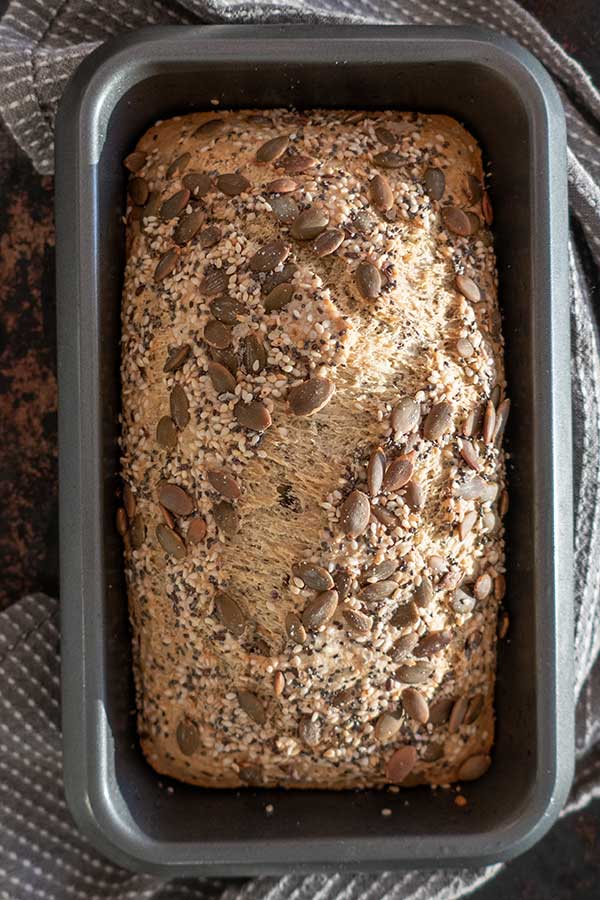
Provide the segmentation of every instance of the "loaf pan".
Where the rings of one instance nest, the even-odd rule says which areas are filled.
[[[302,26],[225,26],[156,28],[128,34],[99,49],[79,67],[67,90],[58,115],[56,167],[60,409],[60,483],[64,757],[66,794],[74,816],[92,843],[120,864],[164,875],[214,874],[245,875],[297,871],[489,864],[524,851],[551,826],[567,794],[573,765],[572,620],[572,512],[565,124],[557,93],[543,67],[517,44],[482,30],[465,28],[339,27]],[[121,162],[148,126],[165,117],[211,107],[216,100],[223,108],[276,106],[401,109],[447,113],[460,119],[482,144],[490,173],[512,419],[508,440],[511,507],[507,518],[509,636],[500,647],[496,696],[497,737],[491,770],[467,788],[468,807],[456,807],[451,791],[416,788],[394,796],[382,791],[340,792],[198,789],[159,778],[143,759],[136,737],[122,549],[114,527],[118,491],[119,321],[124,251],[125,174]]]

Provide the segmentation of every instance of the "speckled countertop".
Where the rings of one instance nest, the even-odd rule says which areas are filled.
[[[54,270],[53,180],[35,175],[27,159],[0,125],[0,183],[3,201],[0,210],[0,567],[0,608],[6,607],[25,592],[41,590],[54,594],[58,591],[57,504],[57,437],[56,340]],[[555,826],[546,838],[473,896],[483,900],[497,900],[508,897],[523,900],[586,900],[597,896],[600,877],[600,800],[584,811]],[[563,0],[522,0],[524,4],[600,82],[600,4],[595,0],[572,0],[567,15]],[[6,5],[0,0],[0,14]]]

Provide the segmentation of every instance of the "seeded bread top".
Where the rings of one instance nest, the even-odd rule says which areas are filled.
[[[122,347],[124,495],[117,525],[124,537],[142,747],[156,770],[201,785],[256,784],[335,788],[478,778],[487,769],[492,740],[496,618],[504,587],[502,516],[506,508],[502,438],[507,413],[489,200],[484,188],[480,152],[473,138],[452,118],[389,112],[278,111],[194,114],[160,123],[146,133],[125,163],[130,172]]]

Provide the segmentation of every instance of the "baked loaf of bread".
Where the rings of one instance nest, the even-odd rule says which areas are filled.
[[[504,590],[503,517],[506,507],[502,437],[507,416],[490,208],[477,143],[457,122],[445,116],[374,112],[272,110],[198,113],[156,123],[124,162],[129,171],[126,269],[122,313],[122,472],[125,486],[117,525],[124,538],[140,735],[143,752],[157,771],[194,784],[218,787],[249,785],[331,789],[447,782],[481,776],[491,761],[497,618]]]

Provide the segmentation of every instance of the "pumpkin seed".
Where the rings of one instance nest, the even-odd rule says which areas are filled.
[[[459,451],[461,456],[472,470],[479,471],[481,467],[480,459],[472,443],[469,441],[463,439],[459,439]]]
[[[371,510],[368,498],[364,493],[358,490],[354,490],[348,496],[341,507],[339,521],[339,525],[341,533],[349,537],[354,538],[362,534],[367,528],[369,523]]]
[[[402,156],[395,152],[390,150],[387,150],[376,154],[373,158],[375,165],[388,169],[397,169],[401,167],[404,161]]]
[[[238,512],[234,506],[227,500],[222,500],[213,507],[214,518],[217,526],[226,536],[233,537],[239,531],[240,523]]]
[[[404,635],[397,640],[389,651],[390,656],[394,662],[399,662],[407,656],[411,654],[418,641],[418,636],[413,632],[409,632],[408,634]]]
[[[244,304],[229,295],[224,295],[214,299],[210,305],[210,311],[216,320],[228,326],[233,326],[237,324],[239,318],[248,312]]]
[[[116,520],[116,525],[117,533],[123,538],[127,532],[128,528],[128,521],[126,511],[122,506],[117,509]]]
[[[189,524],[186,536],[189,543],[197,544],[203,541],[207,532],[207,526],[205,520],[202,518],[198,517],[192,519]]]
[[[330,573],[324,568],[315,564],[307,562],[299,562],[292,565],[292,572],[294,576],[299,578],[303,581],[304,585],[310,589],[321,592],[326,591],[334,587],[334,580]]]
[[[191,756],[200,747],[200,735],[197,726],[189,718],[185,717],[177,724],[176,734],[176,738],[178,746],[182,754],[186,756]]]
[[[398,732],[402,724],[401,720],[388,713],[383,712],[378,719],[374,729],[374,735],[376,739],[382,743],[385,743],[392,739]]]
[[[161,204],[159,215],[163,221],[168,221],[180,215],[188,204],[190,197],[190,191],[186,188],[177,191]]]
[[[313,157],[306,155],[290,155],[282,159],[279,164],[285,170],[288,175],[300,174],[310,170],[316,167],[319,161]]]
[[[273,180],[266,184],[264,188],[265,192],[272,193],[280,193],[282,194],[294,192],[298,187],[298,183],[289,177],[284,176]]]
[[[307,630],[316,631],[323,626],[330,622],[336,611],[338,604],[338,595],[336,590],[327,590],[308,601],[302,613],[302,623]]]
[[[269,163],[274,161],[280,157],[288,147],[289,139],[288,135],[281,135],[267,141],[259,147],[256,153],[256,161],[259,163]]]
[[[279,670],[275,672],[273,683],[273,687],[274,695],[277,697],[281,696],[285,687],[285,677],[283,673]]]
[[[283,262],[289,254],[289,247],[281,240],[275,240],[266,244],[257,251],[249,260],[249,266],[251,270],[256,273],[270,272]]]
[[[371,515],[386,528],[394,527],[398,524],[398,520],[396,516],[385,508],[377,506],[371,506]]]
[[[281,310],[291,301],[294,291],[293,285],[289,283],[282,283],[275,286],[264,299],[265,312],[272,312]]]
[[[474,723],[481,714],[484,704],[484,697],[481,693],[475,695],[470,699],[464,721],[468,725]]]
[[[277,285],[284,283],[291,282],[298,268],[298,266],[294,263],[286,263],[280,271],[273,272],[266,277],[261,288],[263,295],[268,295]]]
[[[421,485],[417,482],[411,479],[406,486],[404,496],[404,500],[411,509],[416,510],[423,508],[425,500]]]
[[[251,182],[243,175],[236,173],[228,173],[217,176],[216,181],[217,189],[227,196],[232,197],[237,196],[247,191],[251,186]]]
[[[448,630],[441,630],[439,631],[432,631],[428,633],[420,639],[414,651],[414,655],[420,657],[430,657],[439,653],[448,646],[452,639],[452,633]]]
[[[421,753],[421,758],[426,762],[434,762],[440,759],[443,755],[443,745],[436,742],[431,742],[424,747]]]
[[[372,230],[376,227],[377,221],[366,209],[362,209],[352,214],[352,224],[358,233],[366,234],[370,234]]]
[[[431,167],[426,170],[424,177],[424,183],[425,189],[430,198],[437,201],[441,199],[445,191],[445,175],[441,169],[435,167]]]
[[[402,693],[402,701],[406,714],[421,724],[426,724],[429,719],[429,709],[428,704],[424,696],[416,688],[405,688]]]
[[[146,163],[147,158],[145,153],[138,151],[134,151],[124,159],[123,165],[132,173],[136,173],[142,169]]]
[[[290,410],[295,416],[310,416],[321,410],[331,399],[335,391],[335,384],[327,378],[315,376],[291,388],[288,394],[288,402]]]
[[[212,269],[206,273],[200,282],[198,289],[201,294],[209,298],[218,296],[222,294],[226,291],[228,284],[228,277],[224,269]]]
[[[231,332],[231,328],[216,320],[212,319],[207,321],[203,331],[204,340],[212,347],[220,349],[225,349],[230,346],[232,337]]]
[[[450,206],[442,207],[442,218],[448,230],[460,236],[464,237],[471,234],[471,223],[466,213],[458,207]]]
[[[429,706],[429,721],[436,726],[444,724],[448,721],[455,701],[451,698],[441,698]]]
[[[216,594],[214,599],[216,615],[222,625],[228,629],[234,636],[239,637],[243,632],[245,628],[247,620],[245,615],[238,603],[230,596],[224,592],[220,592]]]
[[[207,372],[210,378],[212,384],[217,394],[228,393],[234,393],[236,385],[236,379],[227,368],[218,362],[210,361],[207,365]]]
[[[221,118],[213,118],[205,121],[197,127],[192,134],[192,138],[202,138],[211,139],[221,133],[225,127],[225,121]]]
[[[452,426],[452,409],[450,405],[447,401],[441,401],[432,407],[425,420],[423,428],[423,435],[427,440],[436,441],[440,439]]]
[[[356,271],[355,279],[358,290],[363,299],[376,299],[379,295],[381,291],[382,283],[381,275],[378,268],[372,263],[367,261],[363,261],[358,264]]]
[[[128,187],[129,194],[133,203],[138,206],[143,206],[147,201],[149,194],[148,184],[144,178],[140,176],[135,177],[130,179]]]
[[[171,249],[162,255],[155,269],[154,276],[155,282],[160,282],[170,275],[174,270],[177,264],[178,256],[175,250]]]
[[[390,462],[385,471],[382,487],[384,492],[393,492],[398,490],[410,481],[414,470],[412,458],[404,456],[400,456]]]
[[[466,214],[470,224],[471,234],[476,234],[479,230],[481,226],[481,221],[477,214],[468,210]]]
[[[466,696],[461,696],[453,705],[449,720],[449,724],[448,727],[449,733],[456,733],[462,725],[468,705],[468,700]]]
[[[427,576],[423,576],[420,584],[416,588],[414,594],[414,600],[418,607],[423,608],[428,608],[433,601],[434,593],[432,584],[430,580]]]
[[[184,489],[175,484],[163,481],[159,484],[158,493],[159,502],[168,510],[179,516],[185,516],[190,514],[195,509],[195,502]]]
[[[327,210],[311,206],[300,213],[292,223],[290,227],[290,233],[295,239],[305,241],[314,239],[326,228],[329,222],[329,215]]]
[[[278,222],[285,224],[290,224],[296,219],[300,212],[298,205],[294,198],[288,195],[281,195],[269,199],[268,202]]]
[[[181,216],[173,233],[173,239],[176,244],[182,245],[192,240],[196,235],[204,222],[205,216],[203,210],[195,210],[190,213]]]
[[[342,610],[343,617],[349,629],[359,635],[364,635],[370,633],[372,626],[372,619],[368,616],[359,611],[349,608]]]
[[[264,725],[266,721],[266,713],[262,703],[254,693],[246,691],[238,691],[238,701],[240,706],[247,715],[259,725]]]
[[[480,179],[472,174],[467,174],[467,192],[472,205],[480,201],[482,194],[482,185]]]
[[[477,404],[468,414],[462,429],[464,435],[468,437],[477,437],[481,429],[485,408],[485,404]]]
[[[482,200],[482,211],[485,223],[489,226],[491,226],[493,222],[493,211],[489,196],[485,191]]]
[[[496,600],[500,601],[504,599],[506,592],[506,580],[504,574],[500,574],[495,577],[494,582],[494,596]]]
[[[312,246],[312,250],[317,257],[320,258],[333,254],[341,245],[345,237],[344,232],[338,229],[332,229],[323,232],[317,237]]]
[[[426,662],[417,662],[411,665],[401,665],[396,671],[397,678],[402,682],[409,684],[416,684],[426,682],[433,672],[433,664]]]
[[[211,486],[224,497],[228,499],[238,499],[241,495],[241,491],[238,483],[234,477],[222,467],[217,469],[211,469],[207,470],[207,478]]]
[[[126,481],[123,486],[123,502],[128,519],[129,521],[134,517],[136,509],[136,502],[135,497],[129,484]]]
[[[461,541],[464,541],[465,539],[472,530],[478,518],[478,512],[474,510],[470,510],[465,513],[463,518],[459,524],[459,537]]]
[[[260,401],[254,400],[247,403],[240,399],[234,407],[234,415],[238,423],[244,428],[258,432],[262,432],[269,428],[272,422],[271,416],[266,406]]]
[[[374,130],[375,135],[378,141],[387,145],[388,146],[393,146],[397,143],[398,137],[391,131],[389,129],[382,126],[376,126]]]
[[[386,764],[386,777],[388,781],[397,784],[401,784],[406,778],[412,770],[417,762],[418,757],[416,748],[410,745],[403,745],[395,751]]]
[[[217,226],[213,225],[202,230],[199,235],[199,242],[201,249],[209,249],[218,243],[221,239],[222,235],[220,230]]]
[[[499,405],[496,415],[496,420],[493,437],[494,444],[497,448],[501,446],[504,433],[510,409],[510,399],[506,398]]]
[[[340,569],[335,573],[333,578],[335,589],[337,590],[340,603],[344,601],[349,593],[352,581],[352,577],[348,571],[344,569]]]
[[[392,411],[391,418],[391,425],[397,437],[412,432],[418,427],[421,416],[420,404],[411,398],[405,397],[398,402]]]
[[[386,461],[385,453],[381,447],[377,447],[371,454],[367,468],[367,481],[370,495],[375,498],[380,492],[382,485],[384,476]]]
[[[202,173],[195,172],[186,174],[182,180],[184,187],[190,191],[191,195],[195,198],[199,198],[204,196],[210,192],[213,186],[212,181],[209,175]]]
[[[173,372],[180,368],[187,359],[191,351],[191,348],[189,344],[184,344],[170,350],[163,368],[163,372],[168,373]]]
[[[476,754],[466,759],[461,765],[458,771],[458,776],[459,780],[465,780],[469,781],[478,779],[487,772],[491,764],[491,759],[489,755],[485,754]]]
[[[398,561],[390,559],[386,559],[379,563],[372,565],[366,569],[361,578],[361,583],[372,583],[387,580],[398,570]]]
[[[372,204],[380,211],[386,211],[392,208],[394,201],[394,195],[388,179],[384,175],[376,174],[371,180],[369,184],[369,191]]]
[[[242,365],[249,374],[256,374],[263,370],[267,363],[267,354],[263,342],[257,337],[255,332],[244,337],[240,343],[240,354]]]
[[[189,411],[189,402],[184,389],[180,384],[176,384],[170,394],[170,403],[171,417],[179,429],[185,428],[188,423],[190,418]]]
[[[299,727],[299,738],[310,747],[315,747],[320,743],[321,737],[321,726],[318,720],[313,721],[312,716],[305,716],[300,720]]]
[[[132,548],[135,550],[140,549],[145,540],[146,534],[146,528],[142,516],[139,514],[132,519],[129,532]]]
[[[366,602],[379,601],[391,597],[398,587],[397,582],[392,580],[384,580],[367,584],[359,593],[359,597],[361,601]]]
[[[481,601],[488,597],[492,590],[492,579],[489,573],[485,572],[478,577],[475,583],[473,591],[476,599]]]
[[[481,299],[481,293],[479,288],[475,281],[468,276],[459,274],[455,279],[455,284],[458,291],[468,300],[472,303],[478,303]]]
[[[401,628],[416,624],[419,620],[419,615],[415,601],[409,601],[409,602],[398,607],[391,619],[390,622],[394,627]]]
[[[185,557],[186,553],[186,548],[182,539],[175,530],[165,524],[161,523],[156,526],[156,535],[160,544],[165,551],[177,559],[181,559]]]
[[[166,171],[166,176],[170,178],[177,174],[182,174],[190,161],[192,155],[188,152],[185,152],[175,159],[169,166]]]
[[[484,442],[488,445],[492,443],[495,430],[496,420],[496,412],[492,400],[489,400],[486,406],[483,422],[482,434]]]
[[[307,634],[300,618],[294,613],[287,613],[285,620],[285,627],[288,638],[297,644],[303,644],[307,638]]]
[[[156,432],[156,439],[159,444],[165,448],[172,449],[176,447],[178,438],[177,431],[174,423],[170,416],[165,415],[158,421]]]
[[[238,359],[236,354],[232,351],[227,349],[221,350],[214,348],[210,348],[210,355],[212,360],[225,367],[231,374],[235,376],[238,370]]]

